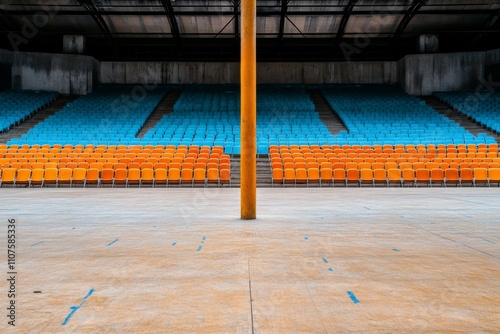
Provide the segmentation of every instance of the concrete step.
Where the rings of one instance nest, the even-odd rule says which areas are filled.
[[[14,138],[19,138],[26,133],[32,128],[44,120],[58,111],[62,109],[70,102],[78,98],[78,96],[60,95],[53,102],[32,115],[32,116],[6,132],[0,134],[0,143],[5,143]]]
[[[150,115],[136,136],[136,138],[143,138],[145,134],[159,122],[163,116],[168,114],[172,112],[174,104],[175,104],[182,92],[183,91],[177,90],[173,90],[166,94],[160,102]]]
[[[438,112],[450,119],[454,121],[474,135],[476,135],[479,133],[485,133],[494,138],[498,143],[500,139],[500,135],[497,133],[489,130],[458,110],[454,109],[453,107],[433,96],[422,96],[421,98],[426,104],[434,109]]]
[[[316,90],[308,91],[309,95],[315,106],[315,108],[319,115],[320,119],[325,125],[328,129],[332,135],[338,135],[342,131],[347,131],[347,129],[342,121],[332,108],[330,106],[320,91]]]

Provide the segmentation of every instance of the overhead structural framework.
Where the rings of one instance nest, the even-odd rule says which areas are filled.
[[[281,10],[279,28],[278,37],[281,41],[283,39],[284,35],[284,29],[285,21],[287,17],[288,3],[291,1],[289,0],[282,0],[281,3]]]
[[[81,5],[89,12],[101,31],[104,35],[110,42],[111,43],[113,42],[112,35],[110,30],[102,16],[99,12],[98,8],[95,5],[92,0],[77,0],[80,5]]]
[[[241,219],[256,219],[256,83],[256,0],[242,0],[241,5],[241,60],[240,64],[241,98],[241,145],[240,163],[241,185],[240,189],[241,205]]]
[[[172,35],[178,42],[180,39],[180,33],[172,4],[170,0],[159,0],[165,11],[168,17],[168,19],[170,26]]]
[[[412,4],[409,9],[406,13],[403,18],[400,22],[394,34],[394,39],[395,39],[399,38],[413,18],[417,13],[420,9],[423,6],[429,1],[427,0],[415,0]]]
[[[349,2],[346,6],[338,29],[336,38],[337,42],[339,45],[344,35],[347,23],[352,13],[355,4],[357,0],[349,0]]]

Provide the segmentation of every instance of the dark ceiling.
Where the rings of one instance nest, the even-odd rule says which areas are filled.
[[[439,52],[481,51],[500,47],[500,0],[343,0],[331,1],[309,0],[257,0],[257,61],[336,61],[359,60],[397,60],[407,54],[416,53],[418,36],[425,34],[434,34],[439,36]],[[12,50],[43,52],[62,52],[62,35],[67,34],[86,35],[87,48],[86,53],[102,60],[218,61],[238,61],[240,40],[240,0],[219,1],[183,0],[5,0],[0,3],[0,48]]]

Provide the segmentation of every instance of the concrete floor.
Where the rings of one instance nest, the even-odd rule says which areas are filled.
[[[16,218],[17,255],[16,262],[16,328],[7,325],[7,256],[4,250],[0,262],[3,273],[0,306],[2,310],[0,333],[373,333],[500,333],[500,190],[496,188],[386,188],[258,189],[258,220],[242,222],[239,218],[239,189],[0,189],[1,249],[6,249],[7,219]]]

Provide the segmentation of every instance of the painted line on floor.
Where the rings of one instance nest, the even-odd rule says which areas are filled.
[[[400,252],[400,250],[396,248],[391,249],[396,252]]]
[[[360,303],[360,302],[357,298],[353,292],[349,291],[347,291],[347,293],[350,298],[354,304]]]
[[[77,306],[72,306],[70,307],[71,311],[68,315],[64,320],[62,324],[62,326],[66,325],[74,314],[81,308],[87,299],[91,296],[95,289],[91,288],[86,296],[82,299],[81,303]]]
[[[30,246],[33,247],[40,244],[45,242],[46,241],[41,241],[37,243],[36,243]]]
[[[199,246],[197,250],[197,252],[201,251],[202,247],[203,246]]]
[[[173,244],[172,242],[172,246],[176,246],[177,243],[175,241]]]
[[[108,244],[107,246],[110,246],[117,242],[119,239],[115,239],[115,240]]]
[[[330,268],[328,268],[328,270],[333,272],[333,270],[330,266]]]
[[[327,259],[323,257],[323,259],[322,257],[323,262],[328,263]]]
[[[482,239],[485,241],[492,244],[496,244],[497,243],[490,240],[486,239]]]

